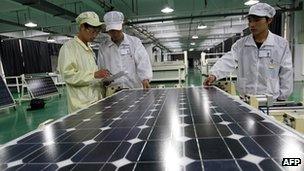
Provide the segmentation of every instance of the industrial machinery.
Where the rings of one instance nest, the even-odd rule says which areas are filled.
[[[208,53],[202,52],[201,55],[201,71],[203,75],[208,75],[211,68],[221,56],[225,54],[224,52],[220,53]]]
[[[121,90],[122,90],[122,87],[119,85],[113,84],[109,84],[111,85],[102,86],[102,95],[103,97],[107,97],[112,95]]]
[[[284,113],[282,122],[287,125],[302,133],[304,133],[304,110],[296,110],[292,111],[288,111]]]
[[[182,52],[184,53],[168,53],[164,55],[166,57],[166,61],[160,62],[154,62],[152,63],[153,77],[151,81],[154,82],[169,82],[167,81],[173,82],[178,82],[178,83],[180,87],[182,86],[182,82],[185,81],[188,69],[187,52]]]
[[[236,90],[234,82],[225,80],[220,81],[222,80],[218,81],[214,84],[214,85],[218,87],[224,91],[232,95],[233,96],[237,95],[236,94]]]
[[[186,75],[186,67],[183,61],[168,61],[166,62],[154,63],[152,67],[153,71],[153,77],[151,81],[153,82],[174,81],[178,81],[179,85],[180,83],[181,85],[182,81],[185,81]]]
[[[245,101],[250,105],[254,107],[259,109],[265,113],[273,117],[277,121],[289,126],[302,133],[304,133],[304,108],[303,103],[296,103],[292,101],[276,101],[274,100],[272,95],[268,95],[266,94],[264,95],[246,95],[245,97]]]

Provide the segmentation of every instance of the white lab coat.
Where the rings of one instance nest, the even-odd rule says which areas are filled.
[[[58,69],[62,77],[66,83],[67,89],[68,111],[70,113],[80,109],[86,107],[92,103],[102,98],[101,94],[101,90],[99,82],[94,78],[94,74],[98,69],[97,65],[95,61],[95,55],[92,49],[84,44],[76,35],[74,39],[70,40],[64,44],[61,48],[59,53],[58,64]]]
[[[217,80],[225,77],[237,67],[237,89],[241,95],[248,94],[260,95],[263,94],[272,94],[275,99],[286,100],[293,90],[293,78],[292,59],[291,54],[287,40],[274,34],[269,31],[268,37],[259,49],[258,49],[254,40],[252,34],[241,39],[234,43],[230,51],[218,60],[215,65],[211,68],[210,73],[216,76]]]
[[[128,74],[115,80],[115,84],[118,84],[124,88],[142,88],[142,80],[146,79],[151,80],[152,78],[152,68],[149,56],[141,42],[138,38],[125,34],[124,35],[124,39],[118,47],[110,38],[109,38],[100,44],[98,55],[98,65],[100,69],[108,69],[111,74],[115,74],[121,71],[124,71]]]

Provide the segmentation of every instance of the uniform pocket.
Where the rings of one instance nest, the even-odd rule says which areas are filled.
[[[267,84],[267,93],[270,94],[274,95],[277,94],[278,90],[279,92],[279,79],[277,75],[276,78],[272,78],[268,79]]]
[[[279,70],[277,67],[271,67],[273,68],[268,68],[268,78],[271,79],[277,79],[278,78]]]

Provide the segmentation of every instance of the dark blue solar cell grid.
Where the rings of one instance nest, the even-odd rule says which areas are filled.
[[[14,101],[12,95],[10,93],[8,88],[7,87],[7,86],[4,81],[1,75],[0,76],[0,108],[2,108],[14,105]]]
[[[31,78],[26,78],[25,81],[26,81],[28,90],[29,90],[34,98],[46,96],[51,94],[55,94],[58,93],[58,90],[55,85],[51,77],[35,77]]]
[[[19,139],[3,147],[0,151],[0,170],[113,170],[131,170],[146,171],[153,170],[157,171],[166,170],[180,171],[221,170],[282,170],[291,168],[280,165],[282,159],[288,157],[301,158],[303,162],[304,147],[303,138],[288,130],[257,113],[252,112],[250,108],[244,107],[241,102],[237,102],[217,88],[211,87],[207,88],[158,89],[147,91],[137,90],[123,91],[81,111],[74,115],[70,115],[27,136]],[[291,169],[303,170],[303,165]]]

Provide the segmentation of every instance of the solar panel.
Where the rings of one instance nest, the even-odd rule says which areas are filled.
[[[15,104],[15,103],[12,96],[10,92],[1,75],[0,76],[0,109],[2,108],[11,107],[9,106],[14,106]]]
[[[47,76],[43,77],[37,77],[25,78],[25,80],[28,90],[33,98],[37,98],[46,97],[50,95],[58,94],[59,93],[57,88],[54,83],[51,77]]]
[[[193,171],[208,170],[278,170],[293,169],[304,170],[303,165],[286,167],[282,165],[282,158],[299,158],[304,159],[304,142],[303,137],[291,130],[278,124],[242,102],[234,100],[224,92],[214,87],[202,88],[169,89],[154,89],[149,91],[135,90],[123,91],[97,103],[72,115],[69,115],[42,129],[37,130],[7,144],[0,151],[0,168],[10,170],[107,170],[138,170],[142,171],[153,170]]]

